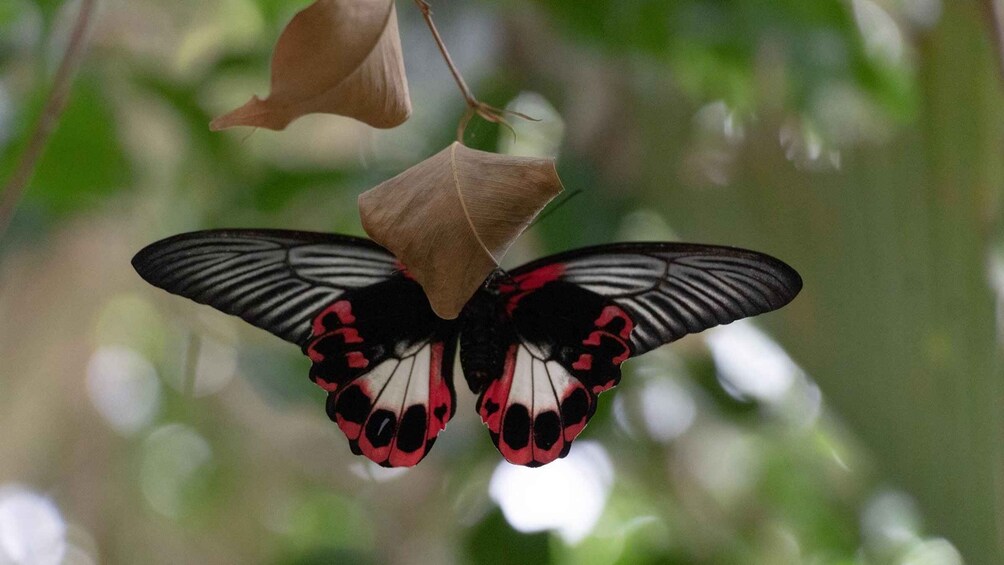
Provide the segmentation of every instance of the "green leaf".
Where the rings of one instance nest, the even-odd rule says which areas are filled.
[[[130,185],[132,177],[131,165],[118,136],[115,115],[96,78],[91,76],[81,76],[73,87],[68,104],[45,148],[25,195],[26,205],[41,208],[49,214],[60,215],[86,208],[99,202],[104,198]],[[7,179],[20,159],[41,109],[43,96],[38,96],[32,110],[21,115],[19,141],[6,149],[0,164],[0,178]]]
[[[500,510],[496,509],[471,531],[465,542],[469,562],[475,565],[509,565],[542,564],[550,562],[549,534],[545,532],[532,534],[522,534],[513,529],[505,519]]]

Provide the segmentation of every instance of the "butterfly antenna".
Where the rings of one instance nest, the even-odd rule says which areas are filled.
[[[535,220],[527,229],[531,229],[532,228],[561,208],[576,196],[582,193],[582,189],[576,189],[567,195],[564,199],[560,201],[540,215]]]

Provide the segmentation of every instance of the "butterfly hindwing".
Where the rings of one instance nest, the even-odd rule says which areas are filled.
[[[453,360],[457,337],[454,322],[445,321],[434,315],[419,285],[401,274],[384,282],[347,292],[318,314],[313,322],[312,335],[303,350],[313,362],[310,378],[328,393],[327,412],[348,438],[353,451],[385,466],[412,466],[423,458],[455,411],[455,393],[452,383]]]
[[[423,458],[456,410],[451,368],[456,344],[456,324],[436,317],[419,285],[407,276],[391,254],[369,240],[345,236],[276,230],[216,230],[179,235],[150,245],[135,256],[133,265],[142,277],[155,286],[237,316],[284,339],[299,345],[312,362],[310,378],[328,393],[327,412],[346,435],[354,452],[385,466],[412,466]]]
[[[595,411],[598,394],[616,384],[620,377],[619,365],[631,352],[624,336],[630,331],[622,318],[603,327],[594,323],[612,306],[600,296],[569,283],[556,282],[527,294],[524,303],[510,311],[503,300],[484,291],[471,302],[461,338],[461,360],[470,388],[479,395],[477,409],[500,452],[512,463],[531,466],[543,465],[567,454],[572,442]],[[507,346],[502,350],[468,337],[490,322],[490,327],[506,328],[495,335]]]
[[[494,281],[469,304],[461,340],[461,357],[470,388],[479,395],[478,410],[500,452],[512,463],[535,466],[563,457],[595,411],[598,395],[619,383],[623,361],[691,333],[781,307],[797,295],[802,282],[793,269],[768,255],[725,247],[667,243],[629,243],[583,249],[539,260],[513,271],[507,279]],[[492,345],[465,335],[486,325],[497,327],[495,339],[506,346]]]

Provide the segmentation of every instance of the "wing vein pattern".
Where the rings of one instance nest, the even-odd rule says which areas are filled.
[[[550,264],[561,263],[560,279],[575,284],[611,300],[630,314],[636,325],[630,340],[635,356],[691,333],[776,309],[788,303],[801,289],[802,281],[796,272],[783,262],[762,253],[721,246],[674,243],[626,243],[576,250],[537,261],[511,272],[515,278]]]
[[[278,230],[211,230],[184,234],[155,243],[141,251],[133,260],[133,265],[142,277],[155,286],[239,317],[288,341],[304,346],[310,337],[312,321],[316,314],[346,291],[376,284],[399,273],[394,256],[369,240],[346,236]]]

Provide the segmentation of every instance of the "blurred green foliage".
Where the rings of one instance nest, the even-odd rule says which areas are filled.
[[[531,3],[435,1],[436,21],[480,98],[502,106],[526,90],[542,92],[566,124],[558,167],[565,186],[584,193],[531,229],[512,253],[513,262],[569,247],[626,239],[687,239],[757,248],[782,257],[803,272],[807,289],[791,307],[761,321],[803,370],[782,395],[759,397],[728,381],[704,338],[691,338],[628,364],[623,384],[601,399],[600,411],[582,437],[608,452],[614,473],[598,523],[584,538],[570,542],[560,531],[523,531],[489,491],[500,461],[458,378],[459,412],[426,462],[402,475],[388,474],[353,456],[323,410],[323,396],[306,380],[307,361],[293,349],[238,322],[147,288],[128,268],[130,255],[148,242],[182,231],[215,227],[280,227],[360,234],[356,195],[449,144],[464,108],[415,8],[402,1],[399,12],[416,115],[401,128],[381,133],[329,115],[303,118],[285,132],[208,132],[210,118],[266,89],[270,46],[302,0],[231,0],[212,2],[105,2],[71,100],[0,250],[0,355],[7,361],[0,387],[0,485],[23,484],[50,494],[77,533],[70,545],[94,562],[434,563],[744,563],[897,564],[961,562],[944,535],[973,563],[992,563],[999,553],[1000,387],[992,254],[999,228],[1004,109],[982,13],[971,2],[698,0],[537,0]],[[74,10],[62,2],[19,0],[0,3],[0,180],[6,179],[38,114]],[[119,347],[140,356],[120,387],[128,392],[149,364],[158,401],[149,420],[132,429],[109,425],[92,372],[96,353]],[[694,414],[676,436],[660,436],[646,399],[668,382]],[[495,151],[509,131],[475,122],[465,138],[471,146]]]

